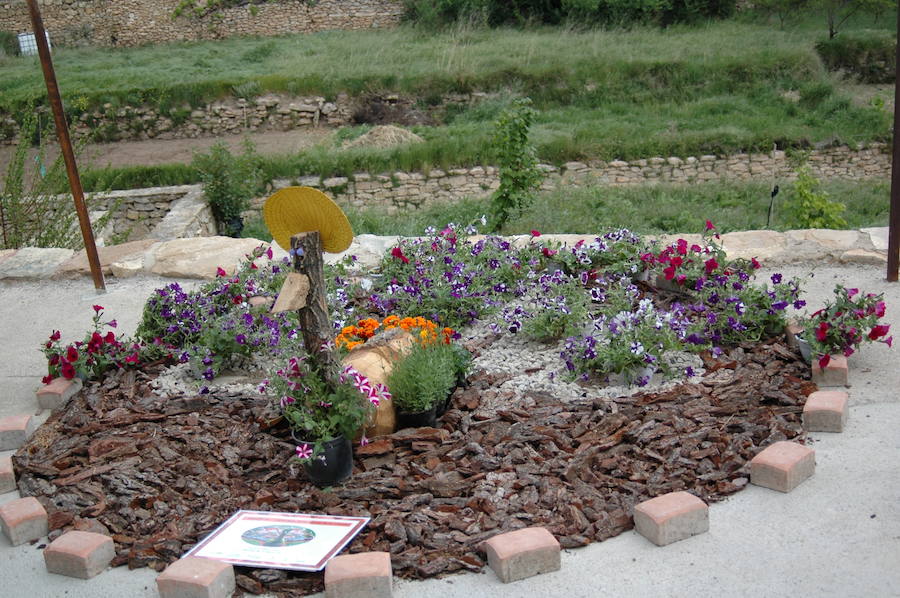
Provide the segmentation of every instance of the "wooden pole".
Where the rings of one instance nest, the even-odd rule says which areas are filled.
[[[323,353],[322,348],[328,348],[333,336],[326,300],[326,290],[323,267],[324,263],[321,239],[318,231],[310,231],[291,236],[291,251],[294,269],[308,278],[308,288],[305,305],[299,309],[298,314],[305,347],[310,358],[325,366],[323,355],[330,355],[330,352]]]
[[[898,77],[895,68],[895,86],[894,109],[892,166],[891,187],[891,198],[889,222],[888,260],[886,278],[888,282],[898,282],[898,267],[900,267],[900,107],[898,103],[900,99],[900,77]],[[895,49],[895,59],[900,64],[900,42]],[[900,41],[900,10],[898,10],[897,23],[898,41]]]
[[[57,135],[67,171],[68,178],[95,287],[98,292],[105,292],[105,284],[93,233],[84,198],[83,190],[71,142],[67,123],[56,79],[42,18],[36,0],[27,0],[37,48],[48,93],[48,97],[53,113]]]

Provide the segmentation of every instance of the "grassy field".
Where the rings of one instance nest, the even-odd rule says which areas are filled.
[[[527,234],[534,229],[547,233],[594,233],[610,227],[623,227],[645,234],[699,232],[707,219],[712,220],[720,232],[765,229],[771,189],[768,183],[715,183],[686,186],[664,185],[633,187],[604,187],[572,188],[539,194],[530,207],[501,230],[505,234]],[[355,234],[365,234],[418,236],[429,226],[441,227],[449,222],[469,224],[490,213],[490,202],[486,200],[466,200],[451,205],[435,206],[393,215],[386,215],[383,210],[348,208],[347,213]],[[890,181],[832,181],[821,184],[829,199],[843,202],[847,208],[843,215],[850,229],[888,225]],[[787,230],[793,228],[785,217],[785,204],[794,198],[792,185],[788,182],[777,197],[769,230]],[[244,236],[270,240],[263,221],[247,222]]]
[[[891,119],[885,107],[853,104],[824,70],[812,45],[824,35],[824,21],[813,15],[786,28],[746,17],[742,19],[674,28],[619,31],[580,31],[572,29],[490,30],[461,27],[438,34],[407,28],[384,31],[336,32],[268,39],[247,38],[124,49],[59,49],[54,57],[67,108],[75,114],[109,102],[113,105],[147,103],[177,117],[192,107],[236,92],[248,96],[269,91],[320,95],[402,93],[414,96],[424,108],[445,94],[484,91],[494,94],[481,104],[442,113],[438,125],[413,128],[427,143],[401,149],[340,151],[335,144],[266,161],[268,176],[337,175],[359,171],[412,170],[493,162],[494,154],[489,142],[492,122],[513,97],[532,96],[539,114],[531,135],[541,160],[552,163],[593,158],[605,159],[768,150],[776,143],[782,148],[888,139]],[[0,58],[0,111],[16,113],[44,94],[35,58]],[[118,179],[117,186],[191,182],[194,173],[180,165],[171,169],[107,173],[105,180]],[[884,15],[876,21],[863,16],[847,27],[892,28],[893,21]]]

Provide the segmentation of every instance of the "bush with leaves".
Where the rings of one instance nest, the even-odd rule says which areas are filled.
[[[793,194],[785,205],[789,226],[796,228],[815,228],[838,229],[846,228],[847,222],[841,216],[845,209],[844,204],[829,200],[827,192],[820,190],[820,182],[812,175],[808,166],[801,166],[797,172],[798,177],[793,186]]]
[[[249,208],[251,198],[260,190],[263,180],[259,156],[256,152],[254,144],[248,139],[242,141],[243,151],[241,155],[234,156],[223,141],[215,143],[208,152],[195,154],[191,165],[197,170],[203,185],[204,192],[211,208],[220,232],[233,237],[239,236],[242,228],[241,213]]]
[[[386,381],[392,395],[394,404],[397,410],[409,413],[419,413],[427,411],[447,398],[457,382],[457,365],[459,357],[452,345],[440,342],[418,343],[413,345],[408,355],[395,364]]]
[[[492,205],[494,212],[494,231],[498,231],[510,218],[524,209],[530,202],[534,192],[539,188],[542,176],[537,166],[536,149],[528,142],[529,130],[534,120],[536,113],[529,98],[521,98],[514,101],[511,107],[504,111],[496,122],[492,143],[497,156],[500,182],[499,187],[492,196]]]

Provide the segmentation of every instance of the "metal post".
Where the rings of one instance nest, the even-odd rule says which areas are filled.
[[[898,103],[900,99],[900,77],[898,77],[895,68],[895,84],[892,163],[891,190],[891,202],[889,222],[889,241],[888,245],[887,282],[898,282],[898,267],[900,267],[900,107]],[[898,43],[895,52],[896,61],[900,64],[900,43]],[[897,22],[898,40],[900,42],[900,10],[898,10]]]
[[[53,112],[58,139],[66,167],[69,182],[95,287],[98,292],[105,292],[105,285],[90,220],[84,200],[84,196],[64,111],[47,42],[45,29],[36,0],[27,0],[29,10],[39,56],[48,93],[48,98]]]

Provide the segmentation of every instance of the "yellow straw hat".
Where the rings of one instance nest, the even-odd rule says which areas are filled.
[[[339,206],[319,190],[308,187],[286,187],[275,192],[264,204],[263,215],[266,224],[275,241],[286,250],[290,250],[290,238],[299,232],[319,231],[324,251],[331,253],[339,253],[345,251],[351,244],[353,237],[353,231],[347,218]]]

